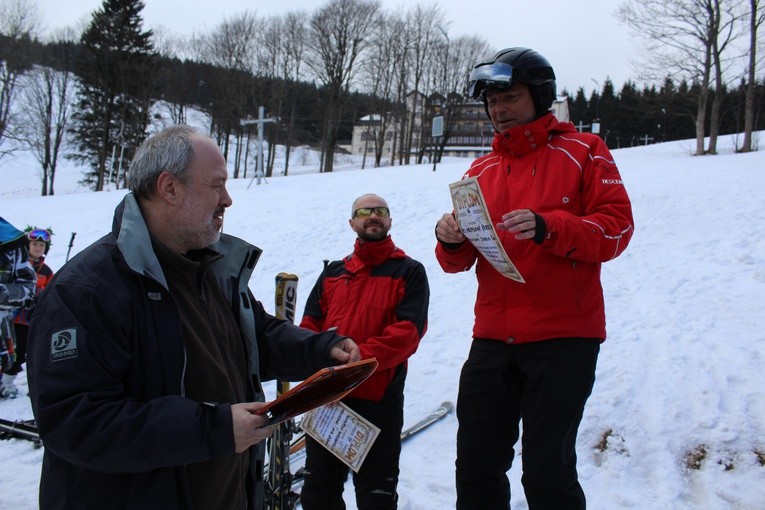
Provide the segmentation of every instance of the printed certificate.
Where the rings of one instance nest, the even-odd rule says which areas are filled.
[[[525,283],[525,281],[510,259],[500,241],[490,217],[479,185],[476,178],[472,177],[449,184],[456,220],[463,234],[498,272],[504,276],[520,283]]]
[[[351,468],[354,472],[358,472],[374,442],[379,434],[380,429],[341,402],[317,408],[305,414],[300,423],[301,428],[309,435]]]

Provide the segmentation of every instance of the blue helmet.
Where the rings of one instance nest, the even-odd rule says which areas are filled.
[[[554,71],[548,60],[532,49],[518,47],[504,49],[498,52],[491,61],[477,64],[469,76],[468,87],[468,95],[474,99],[481,99],[486,106],[485,94],[486,90],[499,91],[506,91],[516,83],[523,83],[528,85],[535,108],[538,117],[544,115],[550,108],[556,97],[556,84]]]

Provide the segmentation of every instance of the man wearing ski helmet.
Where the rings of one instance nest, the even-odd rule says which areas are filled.
[[[554,70],[546,59],[534,50],[523,48],[511,48],[499,51],[493,61],[477,65],[469,78],[468,89],[468,94],[475,99],[483,100],[487,114],[491,120],[485,92],[501,92],[509,90],[515,83],[525,84],[531,97],[537,118],[543,116],[548,113],[552,104],[556,97],[556,86]]]
[[[525,284],[502,276],[463,235],[452,213],[444,214],[436,224],[436,257],[446,273],[466,272],[475,264],[478,283],[472,346],[461,373],[457,409],[458,422],[456,471],[457,509],[509,509],[510,486],[506,473],[511,466],[522,420],[523,475],[521,480],[530,510],[549,509],[585,509],[585,496],[577,479],[575,446],[578,427],[594,383],[597,355],[606,336],[603,294],[600,279],[601,264],[623,253],[634,231],[631,204],[612,156],[600,137],[590,133],[578,133],[571,123],[558,121],[549,109],[556,95],[554,68],[536,51],[525,48],[508,48],[497,53],[493,60],[477,65],[469,76],[468,91],[471,97],[482,100],[495,131],[491,153],[474,161],[463,178],[476,177],[499,241],[523,277]]]

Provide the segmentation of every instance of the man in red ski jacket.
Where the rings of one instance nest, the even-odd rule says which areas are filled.
[[[597,135],[577,132],[571,123],[561,123],[548,111],[555,97],[555,75],[547,59],[527,47],[501,50],[492,61],[475,66],[467,90],[472,97],[482,100],[495,131],[491,154],[475,160],[463,178],[476,177],[501,244],[525,281],[521,283],[501,275],[462,234],[452,213],[446,214],[436,224],[436,257],[446,273],[467,271],[475,264],[478,283],[472,344],[461,374],[457,410],[458,422],[456,473],[457,509],[509,509],[510,491],[506,473],[512,464],[521,418],[523,423],[523,485],[529,509],[584,509],[585,497],[577,478],[575,445],[577,432],[586,401],[592,391],[599,346],[606,338],[604,302],[600,278],[601,264],[622,254],[634,232],[631,205],[618,170],[607,147]]]
[[[354,201],[349,225],[357,235],[353,253],[341,260],[328,264],[316,283],[307,301],[301,326],[318,332],[336,328],[338,334],[350,336],[357,342],[362,359],[376,358],[379,364],[375,373],[342,400],[345,404],[381,429],[380,433],[360,469],[353,477],[358,510],[396,509],[399,467],[400,435],[403,424],[403,395],[408,359],[416,350],[426,330],[429,299],[429,286],[423,264],[409,257],[394,244],[388,233],[393,222],[385,199],[373,194],[365,194]],[[345,510],[342,494],[349,468],[309,436],[307,440],[306,478],[300,495],[304,510]]]

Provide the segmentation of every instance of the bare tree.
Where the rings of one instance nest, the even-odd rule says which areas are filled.
[[[239,121],[246,115],[248,99],[252,96],[252,75],[256,68],[254,45],[258,24],[254,14],[245,11],[240,14],[226,19],[218,25],[213,32],[202,40],[202,56],[205,61],[221,68],[224,72],[214,77],[214,83],[211,84],[215,92],[211,112],[218,143],[222,145],[224,155],[228,160],[229,142],[232,135],[236,135],[237,145],[234,159],[235,163],[234,178],[239,176],[242,152],[244,142]]]
[[[417,118],[423,108],[418,104],[421,92],[425,97],[429,95],[431,91],[424,79],[427,67],[428,59],[433,59],[434,38],[442,37],[438,28],[444,26],[445,22],[443,13],[437,5],[426,7],[417,4],[409,13],[407,30],[411,31],[412,37],[412,45],[409,64],[410,87],[414,93],[407,124],[406,124],[403,142],[401,147],[404,163],[409,164],[416,133],[419,147],[423,141],[422,122]],[[420,163],[422,158],[421,152],[417,162]]]
[[[391,126],[401,125],[400,119],[397,123],[394,109],[398,91],[396,86],[399,73],[398,67],[403,65],[403,56],[407,55],[408,50],[407,46],[408,40],[405,28],[406,22],[402,12],[390,13],[392,14],[380,13],[375,20],[375,36],[372,40],[369,53],[363,65],[362,74],[364,88],[372,98],[372,110],[363,135],[365,144],[362,162],[362,169],[366,164],[366,156],[371,142],[374,155],[374,166],[378,168],[381,164],[385,142],[388,136],[395,138],[396,130],[390,131]],[[392,164],[394,152],[390,152],[390,161]]]
[[[646,60],[641,67],[646,78],[659,80],[668,73],[687,78],[698,86],[697,109],[695,117],[696,133],[696,155],[705,154],[704,143],[705,129],[711,78],[714,66],[716,86],[722,87],[722,53],[733,35],[732,28],[735,21],[734,5],[737,0],[626,0],[617,10],[617,17],[634,30],[637,35],[646,41]],[[720,83],[716,83],[719,75]]]
[[[750,152],[753,150],[752,136],[754,121],[754,111],[755,81],[757,61],[757,34],[760,27],[765,21],[765,12],[761,8],[761,4],[760,0],[749,0],[749,57],[747,69],[747,76],[745,106],[744,135],[744,140],[741,152]]]
[[[23,74],[31,69],[30,44],[40,25],[39,11],[35,2],[30,0],[3,0],[0,4],[0,158],[10,150],[5,143],[13,131],[13,106],[19,80]]]
[[[256,35],[255,45],[258,67],[261,71],[260,78],[265,78],[267,82],[268,93],[264,94],[268,102],[265,106],[277,117],[282,117],[282,107],[286,92],[286,84],[280,81],[283,61],[285,57],[282,45],[286,42],[283,31],[284,27],[284,19],[280,16],[273,16],[262,21]],[[271,129],[263,134],[268,143],[268,151],[264,167],[266,177],[271,177],[273,173],[273,164],[275,157],[275,150],[277,130]],[[251,132],[249,125],[247,131],[247,153],[245,157],[245,173],[249,152]]]
[[[711,30],[714,82],[714,93],[710,115],[710,127],[709,144],[707,150],[708,154],[715,154],[720,127],[720,114],[724,93],[724,83],[723,78],[725,62],[723,55],[730,42],[740,34],[735,31],[739,17],[736,13],[736,2],[730,2],[721,8],[721,0],[713,0],[706,5],[710,19],[714,20],[716,26]]]
[[[245,11],[237,15],[224,19],[212,33],[208,41],[207,54],[210,62],[224,68],[250,71],[254,69],[255,59],[253,45],[257,24],[255,14],[248,11]]]
[[[294,94],[289,94],[295,83],[301,79],[301,66],[305,49],[306,29],[305,14],[300,11],[266,19],[257,37],[259,67],[263,76],[270,78],[274,85],[269,96],[271,112],[281,120],[285,112],[289,112],[283,139],[286,153],[283,175],[288,175],[291,141],[295,120],[296,101]],[[268,169],[267,175],[272,176],[275,155],[274,148],[278,131],[270,129]],[[285,104],[289,97],[293,97],[289,104]]]
[[[153,35],[153,43],[156,50],[169,64],[161,68],[160,89],[160,97],[163,101],[156,106],[166,112],[172,124],[187,124],[187,108],[191,98],[191,89],[188,85],[188,78],[185,67],[182,63],[181,59],[190,46],[190,38],[172,33],[162,26],[152,27]],[[166,96],[164,92],[172,90],[172,100]],[[160,120],[160,128],[165,126],[168,122]]]
[[[285,19],[284,26],[285,41],[284,45],[285,53],[285,58],[283,62],[282,75],[283,80],[291,86],[301,80],[301,64],[304,59],[305,45],[306,43],[305,16],[303,12],[295,12],[287,15]],[[285,138],[285,161],[283,174],[287,175],[289,165],[291,144],[295,123],[296,99],[290,105],[290,111]]]
[[[409,18],[408,13],[404,18],[400,34],[401,39],[398,45],[399,57],[396,67],[394,118],[397,127],[394,131],[394,135],[391,153],[391,165],[393,166],[397,159],[400,166],[404,161],[404,150],[407,130],[408,119],[407,114],[407,94],[409,93],[412,70],[412,57],[415,35],[409,29]]]
[[[447,143],[452,134],[459,107],[467,98],[467,84],[469,75],[474,66],[480,61],[490,56],[490,46],[483,38],[476,36],[461,36],[452,43],[447,54],[447,59],[444,69],[444,94],[446,99],[444,115],[444,130],[437,149],[436,160],[440,161]]]
[[[310,17],[307,44],[306,63],[313,71],[326,92],[326,113],[323,130],[323,150],[322,171],[329,172],[333,170],[334,153],[342,110],[347,98],[351,84],[357,72],[357,61],[369,43],[369,36],[374,26],[373,21],[379,9],[379,1],[351,0],[332,0],[324,7],[320,8]]]
[[[77,38],[73,31],[60,34],[56,45],[60,50],[56,56],[57,69],[47,65],[36,66],[25,78],[24,96],[21,109],[26,120],[22,127],[22,136],[23,144],[28,147],[41,167],[41,196],[54,195],[54,183],[57,165],[64,149],[64,142],[70,116],[70,107],[75,98],[75,76],[73,72],[73,62],[74,42]]]

